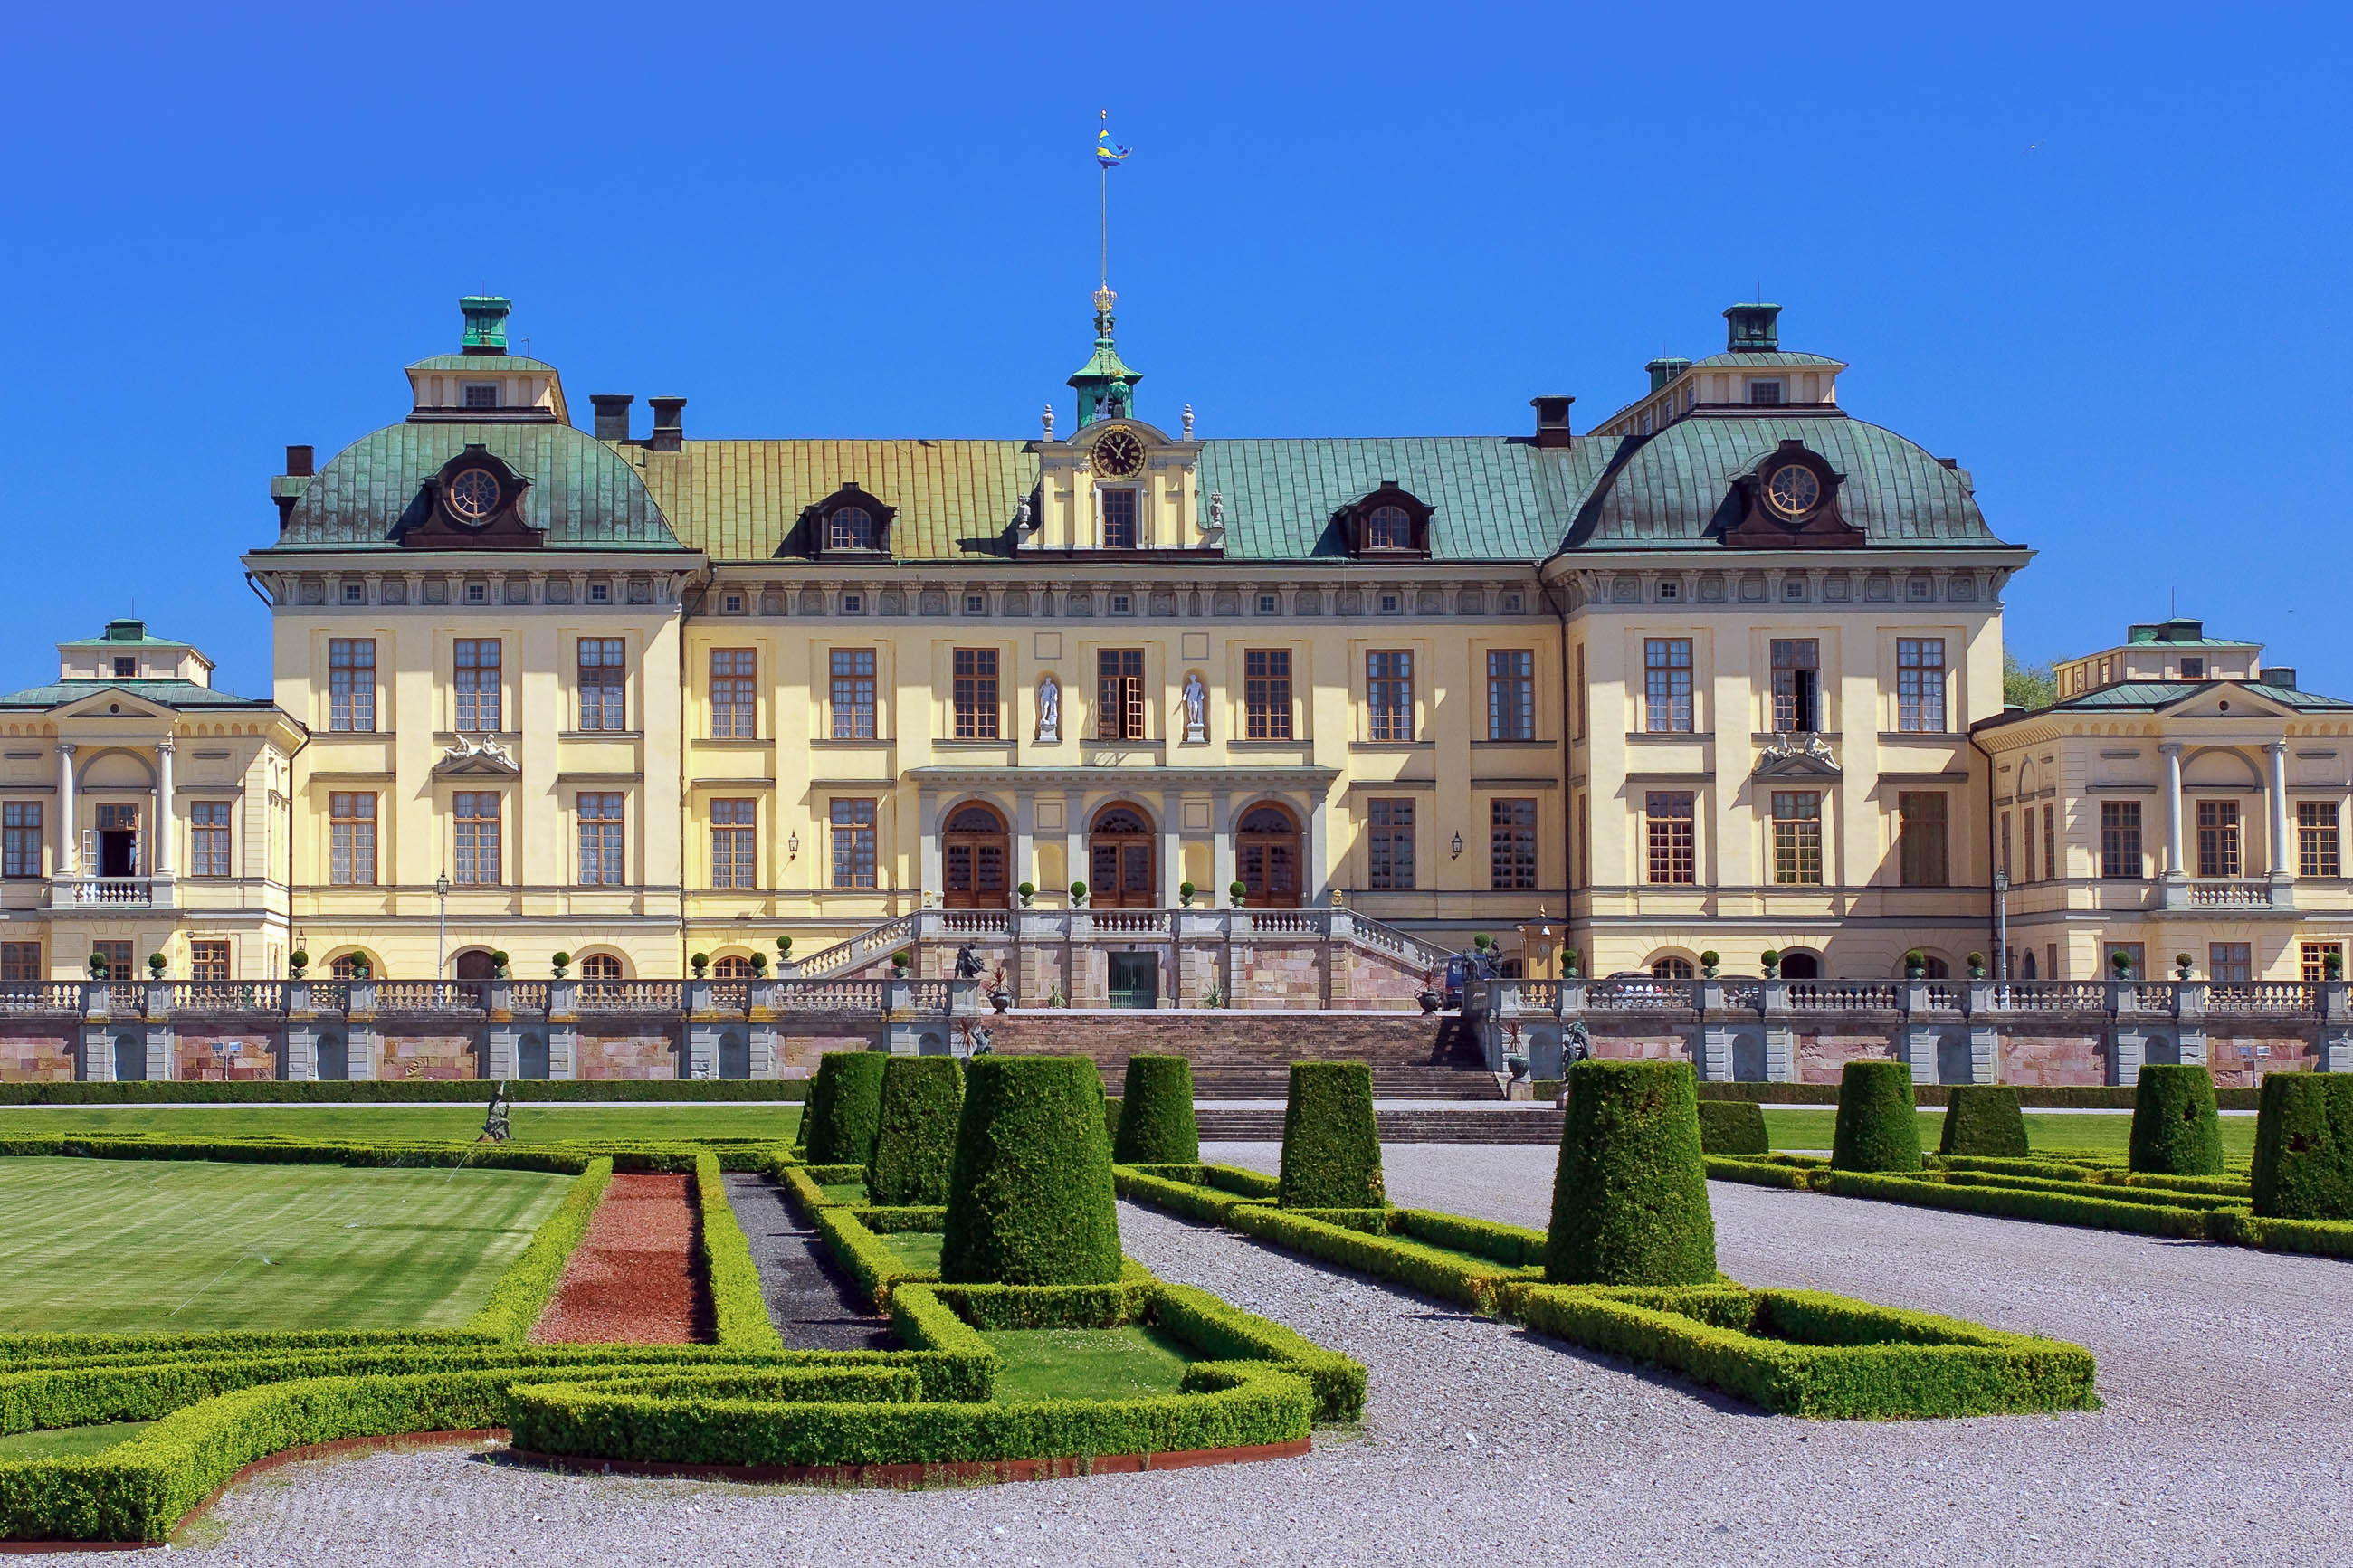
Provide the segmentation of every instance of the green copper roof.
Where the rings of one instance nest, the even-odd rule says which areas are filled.
[[[2253,680],[2121,681],[2066,698],[2034,711],[2156,711],[2220,688],[2238,688],[2269,701],[2300,711],[2353,710],[2353,702]]]
[[[1212,491],[1221,496],[1228,559],[1275,560],[1349,554],[1334,514],[1392,480],[1431,508],[1431,552],[1436,559],[1537,561],[1554,552],[1577,496],[1599,474],[1606,447],[1585,442],[1562,450],[1503,437],[1207,440],[1201,447],[1198,486],[1204,521]]]
[[[429,506],[425,482],[470,446],[480,446],[531,479],[521,502],[526,522],[543,532],[547,547],[675,549],[680,545],[634,468],[613,447],[572,426],[559,424],[434,422],[396,425],[377,430],[345,448],[324,466],[290,511],[276,549],[393,546],[403,525],[424,520]]]
[[[1799,440],[1846,478],[1840,492],[1841,513],[1875,545],[1986,545],[2001,543],[1987,527],[1966,472],[1945,467],[1925,449],[1883,427],[1833,414],[1784,414],[1775,416],[1703,414],[1671,423],[1651,436],[1624,437],[1609,473],[1581,501],[1564,543],[1570,549],[1651,549],[1672,544],[1708,545],[1728,519],[1733,479],[1755,468],[1784,440]]]
[[[144,647],[154,647],[191,648],[193,645],[181,640],[157,637],[148,635],[144,622],[133,619],[110,621],[105,632],[97,637],[73,640],[58,645],[60,648],[92,649],[119,648]]]
[[[0,696],[0,710],[46,710],[108,690],[119,690],[174,710],[214,710],[236,708],[269,710],[275,706],[269,699],[247,698],[179,679],[67,679]]]
[[[485,374],[530,372],[555,374],[554,367],[537,359],[501,354],[452,353],[432,356],[406,366],[409,371],[472,372]]]
[[[1844,362],[1816,353],[1778,351],[1747,351],[1721,353],[1698,360],[1692,368],[1750,367],[1757,368],[1843,368]]]

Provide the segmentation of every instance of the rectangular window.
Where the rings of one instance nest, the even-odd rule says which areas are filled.
[[[372,732],[376,729],[375,646],[374,639],[330,639],[330,731],[340,732]]]
[[[330,885],[347,886],[369,886],[376,883],[377,796],[374,793],[334,792],[330,795]]]
[[[2242,875],[2241,826],[2238,803],[2225,800],[2205,800],[2198,803],[2197,820],[2198,875],[2203,878],[2236,878]]]
[[[1134,549],[1138,543],[1138,491],[1128,488],[1104,489],[1100,492],[1103,509],[1103,547],[1113,549]]]
[[[1532,650],[1491,650],[1487,657],[1487,687],[1490,741],[1533,741],[1535,700]]]
[[[1536,802],[1532,799],[1497,799],[1491,801],[1491,888],[1496,889],[1531,889],[1536,887]]]
[[[1783,384],[1777,380],[1752,380],[1747,384],[1748,401],[1751,405],[1779,405],[1782,402]]]
[[[998,653],[997,649],[955,649],[953,654],[953,733],[956,740],[995,740],[999,738]]]
[[[1775,792],[1772,795],[1772,818],[1774,879],[1779,885],[1821,885],[1824,879],[1821,844],[1820,797],[1819,792]]]
[[[1581,741],[1586,740],[1588,708],[1586,683],[1586,657],[1582,644],[1575,648],[1574,668],[1575,671],[1576,739]],[[1532,694],[1529,704],[1531,723],[1533,704]],[[1493,726],[1492,700],[1491,695],[1491,731]],[[1493,672],[1493,662],[1491,658],[1491,679]]]
[[[618,793],[582,793],[577,798],[579,884],[586,886],[624,886],[627,879],[625,838],[624,796]]]
[[[453,796],[454,881],[460,886],[497,886],[502,881],[501,797],[497,792],[457,792]]]
[[[43,870],[43,807],[39,802],[8,803],[0,810],[0,873],[8,878],[39,878]]]
[[[1901,793],[1898,797],[1899,832],[1899,874],[1901,885],[1908,887],[1944,887],[1949,885],[1947,820],[1947,795],[1940,792]]]
[[[0,942],[0,983],[14,984],[37,983],[47,979],[41,944],[37,942]]]
[[[712,651],[710,674],[711,734],[713,739],[756,739],[755,652],[751,649],[715,649]]]
[[[470,383],[463,385],[462,403],[466,409],[494,409],[500,406],[500,387],[498,384]]]
[[[1377,890],[1412,889],[1416,887],[1414,802],[1409,798],[1377,798],[1367,801],[1368,887]]]
[[[754,800],[747,799],[717,799],[711,802],[712,886],[715,889],[751,889],[756,888]]]
[[[1942,639],[1899,639],[1897,645],[1897,730],[1905,732],[1943,732],[1946,728],[1945,646]]]
[[[101,940],[91,942],[92,954],[105,960],[107,975],[117,980],[133,979],[132,942],[121,940]]]
[[[1415,737],[1412,655],[1408,651],[1376,651],[1367,653],[1367,697],[1370,712],[1370,740],[1377,742],[1411,742]]]
[[[2341,943],[2307,942],[2300,944],[2301,977],[2307,984],[2318,983],[2342,976],[2343,948]],[[2337,963],[2337,973],[2330,973],[2330,960],[2333,955]]]
[[[1145,740],[1147,715],[1144,694],[1144,655],[1141,649],[1101,649],[1098,656],[1097,738],[1103,740]]]
[[[829,804],[832,841],[832,887],[839,889],[874,889],[877,885],[876,801],[870,799],[835,799]]]
[[[2000,816],[2000,869],[2007,875],[2012,870],[2012,860],[2011,814],[2005,811]]]
[[[2059,857],[2056,832],[2056,805],[2046,805],[2042,809],[2042,833],[2044,874],[2047,879],[2059,880],[2064,874],[2064,868]]]
[[[224,878],[231,876],[231,804],[224,802],[196,802],[190,806],[192,851],[190,874],[195,877]]]
[[[1290,740],[1293,738],[1292,702],[1292,655],[1288,649],[1248,650],[1245,655],[1246,738],[1252,740]]]
[[[501,673],[502,646],[498,639],[459,639],[454,646],[454,668],[456,689],[456,728],[459,732],[491,732],[502,730]]]
[[[2037,880],[2036,866],[2037,860],[2035,822],[2036,814],[2033,807],[2028,806],[2021,812],[2021,834],[2022,837],[2024,880],[2030,882]]]
[[[226,984],[230,978],[230,943],[226,941],[194,941],[190,942],[191,980],[200,984]]]
[[[1647,880],[1653,884],[1688,885],[1695,883],[1694,795],[1688,792],[1653,792],[1646,794]]]
[[[1646,696],[1645,726],[1647,732],[1691,732],[1694,728],[1692,687],[1692,645],[1689,639],[1679,638],[1645,640]]]
[[[2144,875],[2141,836],[2141,813],[2138,802],[2103,802],[2101,808],[2101,877],[2107,879],[2141,879]]]
[[[1770,646],[1773,705],[1773,730],[1778,733],[1820,731],[1819,639],[1774,639]]]
[[[836,739],[873,739],[877,737],[876,656],[872,649],[835,649],[830,656],[831,703],[831,736]]]
[[[2333,802],[2309,802],[2297,804],[2297,820],[2299,876],[2314,878],[2337,878],[2342,876],[2338,806]]]
[[[578,643],[579,729],[584,731],[618,731],[626,730],[626,679],[623,639],[582,639]]]
[[[2146,948],[2143,942],[2110,942],[2104,949],[2103,963],[2111,977],[2137,981],[2146,978]],[[2129,962],[2121,976],[2115,975],[2113,954],[2122,952]]]
[[[2252,981],[2251,943],[2212,942],[2209,950],[2209,981],[2217,984],[2246,984]]]

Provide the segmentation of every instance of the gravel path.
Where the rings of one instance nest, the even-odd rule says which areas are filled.
[[[860,1350],[895,1348],[887,1319],[873,1315],[811,1226],[797,1218],[775,1179],[760,1173],[736,1173],[725,1176],[730,1205],[750,1245],[770,1315],[788,1348]]]
[[[1359,1356],[1372,1370],[1372,1404],[1360,1431],[1318,1434],[1316,1452],[1296,1460],[1162,1474],[923,1493],[830,1493],[536,1475],[448,1450],[291,1466],[231,1491],[190,1542],[206,1559],[236,1564],[574,1563],[588,1552],[638,1565],[736,1561],[854,1568],[866,1564],[1493,1564],[1916,1565],[2339,1564],[2353,1554],[2353,1408],[2346,1313],[2353,1271],[2335,1264],[1722,1184],[1712,1186],[1724,1266],[1750,1281],[1814,1285],[2074,1338],[2100,1354],[2103,1412],[1923,1424],[1810,1423],[1777,1418],[1421,1299],[1152,1212],[1123,1207],[1127,1250],[1168,1278],[1197,1282]],[[1386,1153],[1396,1198],[1537,1224],[1548,1201],[1551,1151],[1526,1147],[1392,1146]],[[1205,1153],[1270,1168],[1273,1146],[1225,1145]]]
[[[613,1174],[579,1247],[573,1252],[554,1297],[533,1331],[533,1342],[555,1343],[680,1343],[696,1341],[699,1317],[704,1316],[691,1264],[694,1216],[685,1176],[650,1173]]]

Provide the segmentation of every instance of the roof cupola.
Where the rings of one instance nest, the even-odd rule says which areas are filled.
[[[1773,303],[1749,302],[1731,305],[1723,313],[1728,324],[1727,353],[1770,353],[1778,350],[1777,321],[1781,307]]]
[[[1142,376],[1123,363],[1113,342],[1115,293],[1104,285],[1094,293],[1096,337],[1093,355],[1067,381],[1078,393],[1078,424],[1082,427],[1100,420],[1134,416],[1133,391]]]
[[[463,353],[471,355],[506,355],[508,343],[506,322],[512,305],[510,298],[491,296],[461,297],[459,303],[464,321],[461,347]]]

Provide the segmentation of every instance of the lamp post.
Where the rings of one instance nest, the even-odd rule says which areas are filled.
[[[1996,977],[2005,987],[2010,977],[2008,973],[2009,952],[2006,937],[2006,896],[2010,887],[2010,877],[2007,870],[1997,868],[1992,874],[1991,883],[1995,903],[1996,936]]]
[[[437,981],[446,978],[446,913],[447,899],[450,884],[446,872],[438,875],[434,887],[437,895],[438,906],[437,964],[436,974]]]

